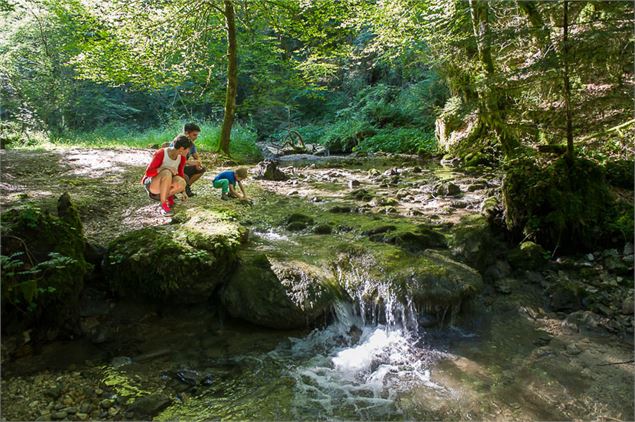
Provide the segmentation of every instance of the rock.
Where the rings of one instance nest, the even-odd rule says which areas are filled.
[[[365,189],[358,189],[351,192],[350,193],[350,197],[351,197],[358,200],[365,201],[370,201],[374,198],[373,197],[372,193],[371,193]]]
[[[284,181],[289,179],[289,176],[288,176],[278,168],[278,163],[274,161],[266,160],[259,163],[258,164],[256,179],[268,180],[273,181]]]
[[[541,334],[540,336],[533,341],[533,344],[539,347],[542,347],[548,345],[551,341],[552,337],[546,334]]]
[[[75,415],[79,420],[84,421],[88,420],[89,418],[89,414],[80,412]]]
[[[194,303],[206,301],[219,283],[232,271],[237,260],[237,252],[247,233],[245,229],[224,214],[201,208],[190,208],[184,217],[185,223],[151,227],[129,232],[111,242],[104,264],[105,277],[110,281],[112,289],[121,296],[145,299],[151,301],[170,301],[178,303]]]
[[[630,315],[634,314],[634,307],[635,309],[634,299],[632,295],[629,295],[631,296],[625,298],[623,302],[622,301],[621,311],[623,315]]]
[[[533,271],[525,271],[524,273],[524,277],[529,281],[534,284],[540,285],[544,287],[545,280],[543,276],[539,272]]]
[[[2,263],[2,284],[3,288],[1,314],[3,329],[3,342],[6,341],[5,332],[23,332],[33,328],[31,337],[36,341],[42,340],[49,341],[60,335],[71,336],[80,334],[79,319],[79,297],[84,285],[84,276],[91,270],[91,266],[84,258],[85,242],[79,215],[66,193],[59,198],[57,216],[33,203],[26,203],[3,212],[1,216],[1,254],[8,259]],[[7,271],[7,266],[12,267],[11,271]]]
[[[415,231],[409,232],[398,232],[383,236],[382,241],[399,246],[404,249],[410,252],[420,252],[432,248],[447,248],[447,243],[444,235],[425,225],[419,225]]]
[[[166,395],[161,393],[156,393],[136,399],[132,405],[127,410],[127,412],[131,412],[134,419],[141,420],[151,420],[153,417],[172,404],[173,400]]]
[[[113,406],[114,402],[112,399],[104,399],[100,401],[99,406],[103,409],[108,409]]]
[[[485,271],[490,266],[494,264],[499,257],[502,251],[506,249],[505,245],[498,237],[494,235],[486,218],[480,215],[474,215],[465,217],[456,225],[452,229],[452,235],[450,238],[450,246],[454,255],[461,261],[481,271]]]
[[[130,357],[124,356],[117,356],[119,357],[114,357],[111,361],[111,366],[115,368],[116,368],[132,364],[132,360]]]
[[[577,294],[565,285],[555,285],[552,289],[549,299],[549,304],[552,310],[557,312],[562,311],[568,312],[580,309],[580,299]]]
[[[223,290],[221,295],[223,304],[233,317],[242,319],[257,325],[280,329],[287,329],[305,327],[328,312],[338,294],[334,287],[333,275],[328,271],[328,265],[317,266],[290,258],[269,256],[258,252],[246,252],[242,256],[240,266]]]
[[[288,216],[285,220],[285,225],[287,230],[294,231],[300,231],[305,229],[310,225],[314,224],[314,219],[311,217],[303,214],[295,213]]]
[[[461,190],[459,186],[451,182],[444,181],[436,185],[433,189],[434,194],[437,196],[457,196],[461,194]]]
[[[502,260],[497,260],[494,264],[487,268],[484,274],[484,278],[492,280],[497,280],[501,279],[510,275],[511,271],[511,267],[506,261]]]
[[[512,292],[513,286],[515,283],[515,281],[508,278],[504,278],[502,279],[496,280],[495,284],[494,284],[496,291],[497,291],[502,294],[509,294]]]
[[[497,196],[492,196],[485,199],[480,205],[480,213],[484,216],[491,222],[501,211],[500,202]]]
[[[628,255],[633,255],[634,253],[634,248],[633,243],[627,242],[629,243],[626,243],[623,249],[623,255],[627,256]]]
[[[61,420],[66,419],[67,415],[67,413],[62,411],[56,411],[51,414],[51,419],[54,420]]]
[[[571,343],[566,346],[565,351],[568,355],[577,355],[581,353],[582,353],[582,351],[578,346],[576,343]]]
[[[352,212],[352,208],[348,206],[344,206],[336,205],[338,206],[334,206],[329,209],[329,212],[334,213],[350,213]]]
[[[354,189],[356,187],[360,186],[361,183],[357,180],[353,179],[354,180],[349,180],[348,185],[349,189]]]
[[[333,230],[332,226],[328,224],[319,224],[314,227],[313,232],[313,233],[318,234],[331,234]]]
[[[372,177],[376,177],[382,174],[377,170],[378,169],[372,168],[368,170],[368,175]]]
[[[508,254],[508,260],[512,267],[519,269],[530,270],[540,270],[544,268],[547,262],[546,252],[542,246],[530,241],[526,241],[521,243],[518,247],[512,250]]]
[[[568,315],[561,324],[563,328],[567,328],[575,332],[581,332],[584,334],[601,332],[607,327],[608,319],[600,316],[590,311],[577,311]]]

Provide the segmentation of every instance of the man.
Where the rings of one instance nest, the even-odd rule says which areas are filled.
[[[195,142],[201,130],[199,126],[193,123],[188,123],[184,125],[183,132],[192,142],[192,146],[188,155],[187,156],[188,161],[186,163],[184,171],[187,183],[186,185],[185,192],[189,198],[195,195],[191,189],[191,185],[195,182],[205,173],[206,169],[202,165],[200,158],[195,145]]]

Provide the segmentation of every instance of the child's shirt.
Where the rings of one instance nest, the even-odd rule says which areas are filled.
[[[228,180],[231,185],[235,185],[236,181],[235,172],[231,170],[227,170],[227,171],[222,172],[215,177],[213,181],[215,182],[219,180],[226,179]]]
[[[147,178],[156,176],[162,169],[167,168],[175,170],[177,174],[185,179],[184,170],[186,160],[184,156],[179,155],[175,160],[170,159],[168,152],[168,148],[163,148],[156,151],[151,162],[147,167],[144,175],[142,179],[143,184]]]

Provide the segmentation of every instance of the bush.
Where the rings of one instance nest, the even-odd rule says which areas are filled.
[[[363,140],[355,149],[356,151],[373,152],[381,151],[397,153],[416,153],[420,154],[427,153],[433,153],[436,149],[436,142],[434,134],[419,129],[411,128],[388,128],[379,131],[377,134]]]
[[[570,161],[563,157],[546,164],[541,164],[529,157],[522,157],[507,164],[502,189],[505,207],[505,218],[508,229],[520,237],[533,240],[547,248],[565,250],[586,250],[598,247],[609,231],[608,226],[613,219],[616,212],[615,203],[611,196],[601,168],[592,161],[581,158],[576,158]]]

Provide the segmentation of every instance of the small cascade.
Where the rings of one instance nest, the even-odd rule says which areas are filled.
[[[417,386],[429,387],[442,394],[447,390],[431,381],[429,367],[442,353],[423,347],[417,327],[417,314],[411,299],[402,300],[391,290],[389,282],[368,281],[362,269],[347,272],[339,271],[340,282],[354,299],[354,303],[339,302],[334,306],[335,322],[325,329],[315,330],[306,337],[291,339],[290,352],[299,364],[288,371],[295,381],[293,407],[297,417],[349,419],[392,419],[401,412],[398,405],[400,395]]]

